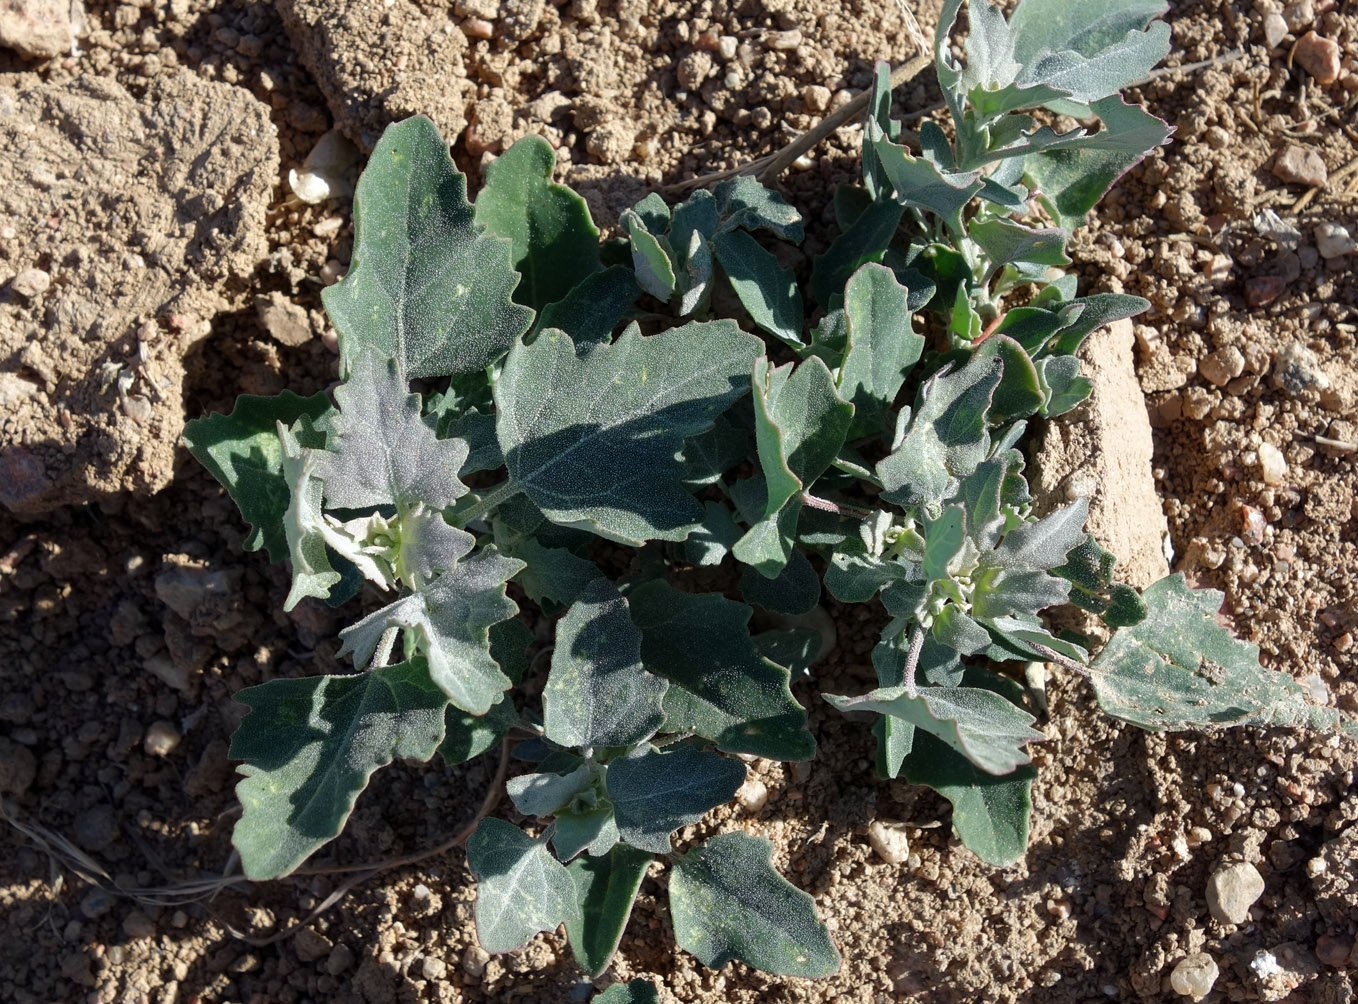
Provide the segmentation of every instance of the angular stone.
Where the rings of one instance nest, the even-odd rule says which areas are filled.
[[[1179,962],[1171,972],[1170,981],[1172,989],[1177,993],[1195,1001],[1203,999],[1210,993],[1219,975],[1219,967],[1213,958],[1205,953],[1200,952],[1189,956]]]
[[[908,861],[910,851],[908,835],[904,824],[879,820],[874,820],[868,827],[868,839],[871,846],[878,856],[888,864],[898,865]]]
[[[1247,862],[1235,862],[1219,866],[1209,879],[1206,892],[1207,903],[1211,916],[1221,924],[1239,925],[1248,921],[1250,908],[1259,898],[1265,890],[1264,880],[1254,865]]]
[[[1281,149],[1275,157],[1271,173],[1284,182],[1291,184],[1302,184],[1313,187],[1325,184],[1328,178],[1328,170],[1320,154],[1312,148],[1289,144]]]
[[[77,32],[77,25],[72,19],[72,12],[80,8],[68,0],[1,0],[0,5],[0,46],[8,47],[29,58],[46,59],[70,54]]]
[[[256,299],[256,309],[260,322],[274,340],[285,347],[299,347],[311,339],[312,332],[306,310],[278,291]]]
[[[1338,80],[1341,69],[1341,51],[1338,43],[1313,31],[1307,31],[1297,42],[1293,52],[1294,61],[1308,72],[1320,85],[1327,86]]]

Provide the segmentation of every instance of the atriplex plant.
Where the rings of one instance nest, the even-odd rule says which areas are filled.
[[[1113,558],[1085,534],[1085,500],[1036,519],[1019,449],[1030,418],[1062,415],[1090,393],[1074,353],[1091,330],[1146,308],[1131,295],[1076,297],[1066,238],[1117,177],[1168,136],[1168,127],[1118,95],[1168,53],[1163,0],[1024,0],[1009,20],[985,2],[972,3],[963,67],[949,48],[961,0],[948,0],[934,53],[953,132],[926,122],[915,157],[900,143],[883,66],[864,133],[863,184],[834,193],[841,234],[810,272],[817,322],[809,328],[799,280],[766,245],[803,238],[797,211],[748,177],[726,182],[671,208],[653,194],[623,216],[627,239],[601,242],[582,200],[550,179],[554,155],[542,139],[525,139],[494,163],[474,207],[432,123],[417,117],[388,128],[358,186],[353,270],[324,299],[340,338],[342,382],[331,397],[242,397],[232,414],[192,422],[185,437],[253,524],[246,546],[293,563],[289,609],[308,596],[339,605],[368,583],[395,599],[340,632],[359,674],[275,680],[240,693],[248,712],[230,749],[243,762],[234,842],[250,878],[284,876],[339,832],[372,771],[398,757],[461,763],[519,732],[515,753],[534,767],[507,784],[514,807],[543,826],[484,819],[466,847],[479,883],[475,917],[483,947],[500,953],[564,922],[575,957],[591,976],[607,968],[649,864],[670,856],[669,905],[678,944],[714,968],[733,958],[776,974],[828,977],[840,959],[809,898],[774,871],[769,841],[731,831],[674,856],[671,835],[732,798],[746,776],[739,755],[800,762],[816,748],[790,682],[808,678],[817,637],[796,628],[751,633],[752,604],[779,615],[807,614],[826,588],[842,604],[880,600],[889,616],[873,658],[882,687],[862,697],[826,696],[837,709],[877,714],[880,773],[935,787],[953,803],[956,833],[984,861],[1008,864],[1024,852],[1033,777],[1026,744],[1043,739],[1012,676],[1027,662],[1051,661],[1087,674],[1108,714],[1153,730],[1246,723],[1340,727],[1339,717],[1214,624],[1220,596],[1170,577],[1141,594],[1112,580]],[[556,622],[542,701],[516,699],[534,638],[518,615],[522,599]],[[1085,639],[1050,632],[1038,615],[1070,601],[1123,628],[1091,663]],[[745,603],[695,588],[692,568],[729,568]],[[1091,122],[1065,131],[1037,122],[1032,110]],[[628,548],[638,548],[616,582],[601,571]],[[932,316],[933,346],[911,324],[919,311]],[[738,300],[738,318],[712,316]]]

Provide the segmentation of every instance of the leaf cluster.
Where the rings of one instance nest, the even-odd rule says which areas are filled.
[[[862,184],[835,193],[840,235],[800,277],[778,249],[804,236],[797,210],[750,178],[737,178],[672,207],[653,194],[622,215],[622,239],[602,241],[582,199],[551,179],[554,157],[544,140],[526,138],[493,163],[474,205],[433,124],[420,116],[388,127],[357,187],[353,268],[324,298],[340,339],[342,381],[331,395],[242,398],[233,412],[189,423],[189,449],[224,483],[252,527],[245,544],[292,566],[287,604],[365,600],[369,610],[339,633],[354,674],[273,680],[237,695],[249,709],[230,746],[243,775],[234,841],[250,878],[286,875],[339,833],[372,772],[398,758],[459,764],[508,742],[524,767],[507,784],[519,824],[486,818],[469,841],[479,937],[487,951],[511,951],[560,924],[586,973],[606,970],[648,870],[667,859],[669,908],[678,944],[714,968],[734,959],[773,973],[824,978],[840,960],[811,900],[774,870],[768,841],[732,831],[674,851],[675,837],[733,798],[747,775],[739,756],[806,761],[817,748],[792,682],[808,677],[816,644],[805,631],[758,627],[813,610],[825,591],[842,604],[881,603],[884,625],[872,657],[880,686],[863,696],[825,695],[834,708],[874,720],[880,773],[935,787],[953,803],[956,832],[985,861],[1011,863],[1026,847],[1035,727],[1014,667],[1051,660],[1088,673],[1108,713],[1151,729],[1235,723],[1337,725],[1208,622],[1175,633],[1208,602],[1172,580],[1142,595],[1115,580],[1115,559],[1085,533],[1086,501],[1037,517],[1020,448],[1030,422],[1071,410],[1090,392],[1074,354],[1091,330],[1146,306],[1134,296],[1075,297],[1066,237],[1118,175],[1169,134],[1165,126],[1118,96],[1168,51],[1161,2],[1101,0],[1093,8],[1024,0],[1010,18],[976,0],[961,64],[948,38],[961,0],[948,0],[935,56],[951,130],[927,122],[916,154],[903,145],[880,67],[865,135]],[[1042,612],[1070,601],[1126,630],[1090,665],[1084,640],[1052,633]],[[699,589],[697,569],[727,571],[727,593]],[[1038,121],[1046,113],[1102,123],[1060,132]],[[645,1000],[654,988],[635,983],[604,998]],[[551,642],[539,648],[528,622],[548,622]]]

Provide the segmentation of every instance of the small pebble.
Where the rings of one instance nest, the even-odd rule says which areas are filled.
[[[1246,361],[1240,350],[1231,346],[1211,352],[1199,362],[1199,372],[1208,380],[1216,386],[1223,386],[1243,373]]]
[[[1300,342],[1292,340],[1276,354],[1274,363],[1273,382],[1293,396],[1322,392],[1330,387],[1330,380],[1320,368],[1319,359],[1315,352]]]
[[[422,975],[427,980],[439,981],[445,978],[448,968],[445,960],[432,956],[426,956],[422,961]]]
[[[156,756],[165,756],[172,752],[179,744],[181,737],[177,729],[171,722],[161,720],[155,722],[149,727],[143,742],[144,751],[149,755]]]
[[[80,911],[87,919],[95,920],[107,913],[114,905],[115,897],[101,888],[95,888],[91,889],[80,901]]]
[[[12,279],[11,286],[14,291],[26,297],[31,298],[41,295],[49,288],[51,281],[50,275],[45,271],[31,267],[20,272]]]
[[[800,30],[794,29],[769,33],[764,40],[765,47],[774,51],[785,51],[795,49],[802,44],[802,34]]]
[[[717,44],[717,52],[720,58],[724,61],[730,61],[736,57],[738,46],[738,41],[735,36],[726,35],[719,37]]]
[[[1343,968],[1347,966],[1350,953],[1353,947],[1352,939],[1340,936],[1324,935],[1318,938],[1316,946],[1316,955],[1320,962],[1326,965],[1337,968]]]
[[[37,764],[33,753],[23,746],[6,737],[0,737],[0,793],[15,795],[23,795],[32,784],[36,775]]]
[[[909,859],[909,842],[905,824],[874,819],[868,828],[868,837],[870,845],[880,858],[888,864],[898,865]]]
[[[298,959],[304,963],[312,963],[328,956],[334,947],[333,943],[329,939],[310,928],[303,927],[292,940],[292,946],[297,955]]]
[[[335,259],[329,259],[322,267],[320,271],[320,277],[325,285],[329,286],[333,285],[343,278],[347,271],[347,267],[342,263]]]
[[[148,915],[140,910],[133,910],[124,917],[121,927],[124,934],[131,939],[153,938],[156,932],[155,924]]]
[[[1328,222],[1317,225],[1314,231],[1317,251],[1322,258],[1330,259],[1349,254],[1358,248],[1358,244],[1350,234],[1347,228],[1337,223]]]
[[[466,37],[478,39],[489,39],[493,37],[494,31],[494,26],[492,22],[481,18],[468,18],[462,22],[461,28]]]
[[[331,215],[319,221],[312,226],[312,231],[317,237],[326,238],[330,237],[337,233],[343,226],[344,222],[343,218],[337,215]]]
[[[1276,300],[1286,290],[1286,281],[1280,276],[1256,276],[1246,281],[1245,294],[1247,304],[1252,307],[1263,307]]]
[[[1295,32],[1309,28],[1315,19],[1314,0],[1294,0],[1294,2],[1287,4],[1282,15],[1288,28]]]
[[[72,823],[72,832],[76,842],[86,850],[96,853],[102,851],[115,841],[119,832],[118,821],[112,807],[105,804],[99,804],[77,814]]]
[[[1328,178],[1328,170],[1320,154],[1312,148],[1289,144],[1281,149],[1275,158],[1272,168],[1272,173],[1283,182],[1301,184],[1313,187],[1325,184]]]
[[[1195,1001],[1203,999],[1210,993],[1219,975],[1219,967],[1209,954],[1199,952],[1189,956],[1179,962],[1171,972],[1170,981],[1172,989],[1177,993]]]
[[[465,949],[461,962],[461,967],[465,974],[473,978],[479,979],[484,973],[490,958],[489,954],[478,945],[472,944]]]
[[[353,951],[341,941],[334,946],[324,964],[325,971],[332,976],[337,976],[344,972],[354,964],[355,958]]]
[[[806,87],[803,91],[803,101],[807,109],[814,112],[824,112],[829,106],[832,94],[828,88],[819,84],[814,84]]]
[[[1322,86],[1327,86],[1338,80],[1341,68],[1341,54],[1339,45],[1333,40],[1320,35],[1313,31],[1307,31],[1297,42],[1293,50],[1293,57],[1296,63],[1304,69]]]
[[[764,782],[753,777],[745,781],[737,791],[735,797],[738,802],[747,812],[755,813],[764,808],[768,801],[769,795],[767,787]]]
[[[143,268],[145,267],[145,260],[142,255],[132,252],[127,252],[122,259],[122,264],[124,269],[130,271]]]
[[[1259,463],[1263,480],[1266,484],[1274,486],[1282,484],[1285,480],[1288,472],[1288,468],[1285,458],[1278,448],[1268,443],[1262,443],[1258,450]]]
[[[1269,15],[1264,19],[1263,28],[1266,44],[1273,49],[1277,49],[1289,31],[1286,21],[1281,14],[1274,13]]]
[[[1236,862],[1220,866],[1210,877],[1207,885],[1206,896],[1209,912],[1214,919],[1223,924],[1239,925],[1248,920],[1250,907],[1259,899],[1265,888],[1264,880],[1254,865],[1247,862]]]

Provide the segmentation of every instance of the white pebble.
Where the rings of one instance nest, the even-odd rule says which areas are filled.
[[[1177,993],[1196,1001],[1204,998],[1210,993],[1219,975],[1219,967],[1209,954],[1199,952],[1185,958],[1176,965],[1170,976],[1171,987]]]
[[[20,272],[12,279],[11,286],[14,291],[26,297],[32,298],[40,295],[48,289],[51,282],[50,275],[45,271],[31,267]]]
[[[868,834],[869,843],[880,858],[888,864],[900,864],[910,859],[909,843],[905,824],[880,820],[875,820],[869,825]]]
[[[1249,918],[1249,909],[1261,896],[1265,888],[1264,880],[1253,864],[1241,862],[1222,865],[1213,873],[1208,882],[1206,896],[1210,914],[1221,924],[1240,925]]]
[[[1318,252],[1322,258],[1331,259],[1352,253],[1358,245],[1345,227],[1339,224],[1330,222],[1317,225],[1313,231]]]
[[[1260,979],[1266,979],[1282,970],[1276,958],[1270,951],[1260,949],[1249,964],[1250,969],[1254,971]]]
[[[1288,466],[1282,453],[1277,447],[1265,442],[1258,447],[1258,457],[1262,478],[1266,484],[1275,486],[1283,483],[1288,473]]]
[[[764,808],[768,801],[769,795],[767,787],[764,782],[757,778],[752,777],[746,780],[736,792],[736,800],[747,812],[755,813]]]
[[[355,170],[359,156],[357,148],[337,130],[332,129],[322,136],[306,159],[301,170],[291,169],[288,176],[289,186],[298,199],[309,204],[317,204],[328,198],[347,196],[353,192]]]
[[[143,748],[148,755],[157,756],[165,756],[172,752],[179,744],[181,737],[174,725],[166,721],[156,721],[149,727],[143,742]]]

